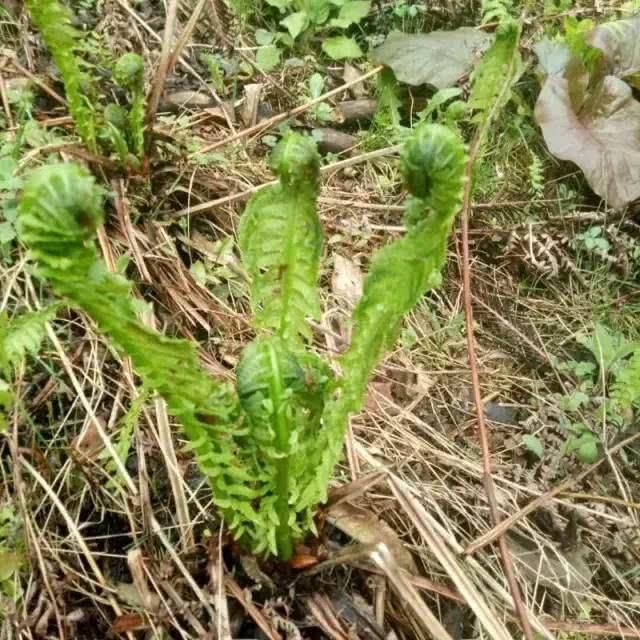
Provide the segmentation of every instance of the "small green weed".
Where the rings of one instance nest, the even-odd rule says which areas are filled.
[[[616,432],[623,432],[634,424],[634,413],[640,401],[640,342],[630,340],[602,324],[596,324],[592,333],[579,335],[576,340],[586,350],[582,358],[557,362],[557,370],[573,379],[573,387],[565,393],[557,395],[556,399],[559,407],[564,411],[566,418],[563,423],[568,433],[564,449],[567,454],[574,453],[581,462],[588,463],[594,462],[600,454],[606,425]]]
[[[298,47],[306,48],[313,36],[322,35],[322,51],[332,60],[349,60],[363,57],[363,52],[356,38],[347,34],[370,14],[371,0],[266,0],[266,4],[272,7],[271,17],[275,18],[280,28],[272,31],[262,31],[260,35],[256,34],[256,40],[261,46],[257,53],[256,61],[259,67],[266,71],[273,69],[280,63],[283,53]]]

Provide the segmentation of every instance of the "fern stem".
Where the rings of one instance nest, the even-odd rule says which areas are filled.
[[[285,391],[282,386],[282,377],[277,356],[272,346],[269,353],[271,366],[273,373],[269,380],[271,396],[274,403],[275,446],[280,456],[275,464],[276,472],[276,511],[278,519],[276,534],[277,549],[279,557],[286,561],[291,557],[293,551],[289,521],[289,442],[291,426],[285,395]]]

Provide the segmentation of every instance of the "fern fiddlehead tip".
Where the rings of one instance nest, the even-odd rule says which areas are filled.
[[[418,127],[405,145],[401,157],[401,171],[406,185],[411,195],[423,201],[438,213],[449,212],[458,202],[461,196],[464,177],[464,167],[466,159],[466,147],[458,133],[443,125],[427,123]]]
[[[275,173],[279,176],[283,184],[287,186],[305,183],[316,188],[319,174],[320,158],[316,144],[311,137],[291,131],[287,132],[274,149],[271,156],[270,164]]]
[[[19,209],[18,231],[24,242],[34,250],[44,241],[51,247],[51,240],[57,237],[60,254],[67,250],[66,241],[72,246],[79,241],[85,241],[92,238],[103,219],[103,190],[97,186],[93,177],[84,168],[72,163],[59,163],[41,167],[31,173],[24,189]]]
[[[119,85],[124,87],[133,89],[141,86],[144,79],[144,64],[141,56],[133,52],[129,52],[122,55],[118,60],[114,68],[114,78]]]

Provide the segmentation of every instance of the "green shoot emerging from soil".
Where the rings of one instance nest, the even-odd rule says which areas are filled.
[[[438,284],[451,226],[461,202],[466,149],[458,135],[441,125],[421,125],[404,146],[401,169],[410,194],[405,213],[406,235],[378,251],[372,258],[361,301],[354,310],[352,342],[340,359],[341,376],[333,378],[329,366],[310,350],[311,330],[307,320],[319,317],[318,277],[323,235],[316,209],[320,158],[311,139],[289,132],[274,150],[271,164],[280,178],[279,184],[263,189],[250,200],[240,226],[240,247],[249,276],[257,337],[244,351],[238,367],[236,388],[211,378],[199,364],[194,344],[153,333],[138,319],[128,281],[107,271],[94,246],[95,231],[103,218],[102,194],[86,171],[72,164],[46,166],[34,172],[26,186],[20,207],[19,232],[38,264],[39,274],[50,282],[56,292],[86,312],[124,355],[130,356],[143,382],[164,397],[170,410],[183,425],[199,464],[209,479],[215,502],[233,534],[256,552],[271,552],[286,560],[293,554],[293,543],[314,530],[313,516],[318,505],[326,500],[328,483],[340,457],[349,415],[361,408],[368,379],[385,352],[393,346],[404,315],[410,311],[428,289]]]
[[[126,107],[112,102],[103,108],[100,101],[101,93],[107,93],[99,81],[99,76],[90,74],[91,66],[78,55],[82,45],[82,35],[73,25],[73,16],[69,8],[56,0],[28,0],[27,4],[33,21],[40,32],[61,74],[70,111],[78,134],[91,152],[96,153],[100,144],[106,152],[114,152],[122,166],[137,166],[144,155],[145,140],[144,135],[145,98],[144,87],[144,69],[142,57],[134,53],[126,53],[117,60],[113,69],[113,79],[127,94]]]

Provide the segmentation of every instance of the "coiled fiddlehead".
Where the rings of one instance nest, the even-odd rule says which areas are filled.
[[[318,441],[318,454],[321,460],[314,479],[305,489],[300,504],[305,505],[324,501],[331,473],[340,456],[349,414],[360,410],[369,377],[384,353],[395,341],[401,320],[428,290],[439,283],[441,270],[445,261],[448,236],[455,216],[461,205],[466,157],[465,146],[458,135],[446,127],[435,124],[422,124],[407,142],[401,157],[402,174],[410,193],[405,215],[407,230],[405,236],[384,247],[373,256],[360,301],[354,311],[351,343],[340,360],[343,374],[326,402],[322,418],[322,428]]]
[[[143,59],[137,54],[129,52],[122,55],[118,60],[114,68],[114,78],[117,83],[128,91],[129,97],[129,107],[127,132],[131,151],[138,160],[142,159],[145,144],[144,135],[145,102],[144,83],[144,66]]]

